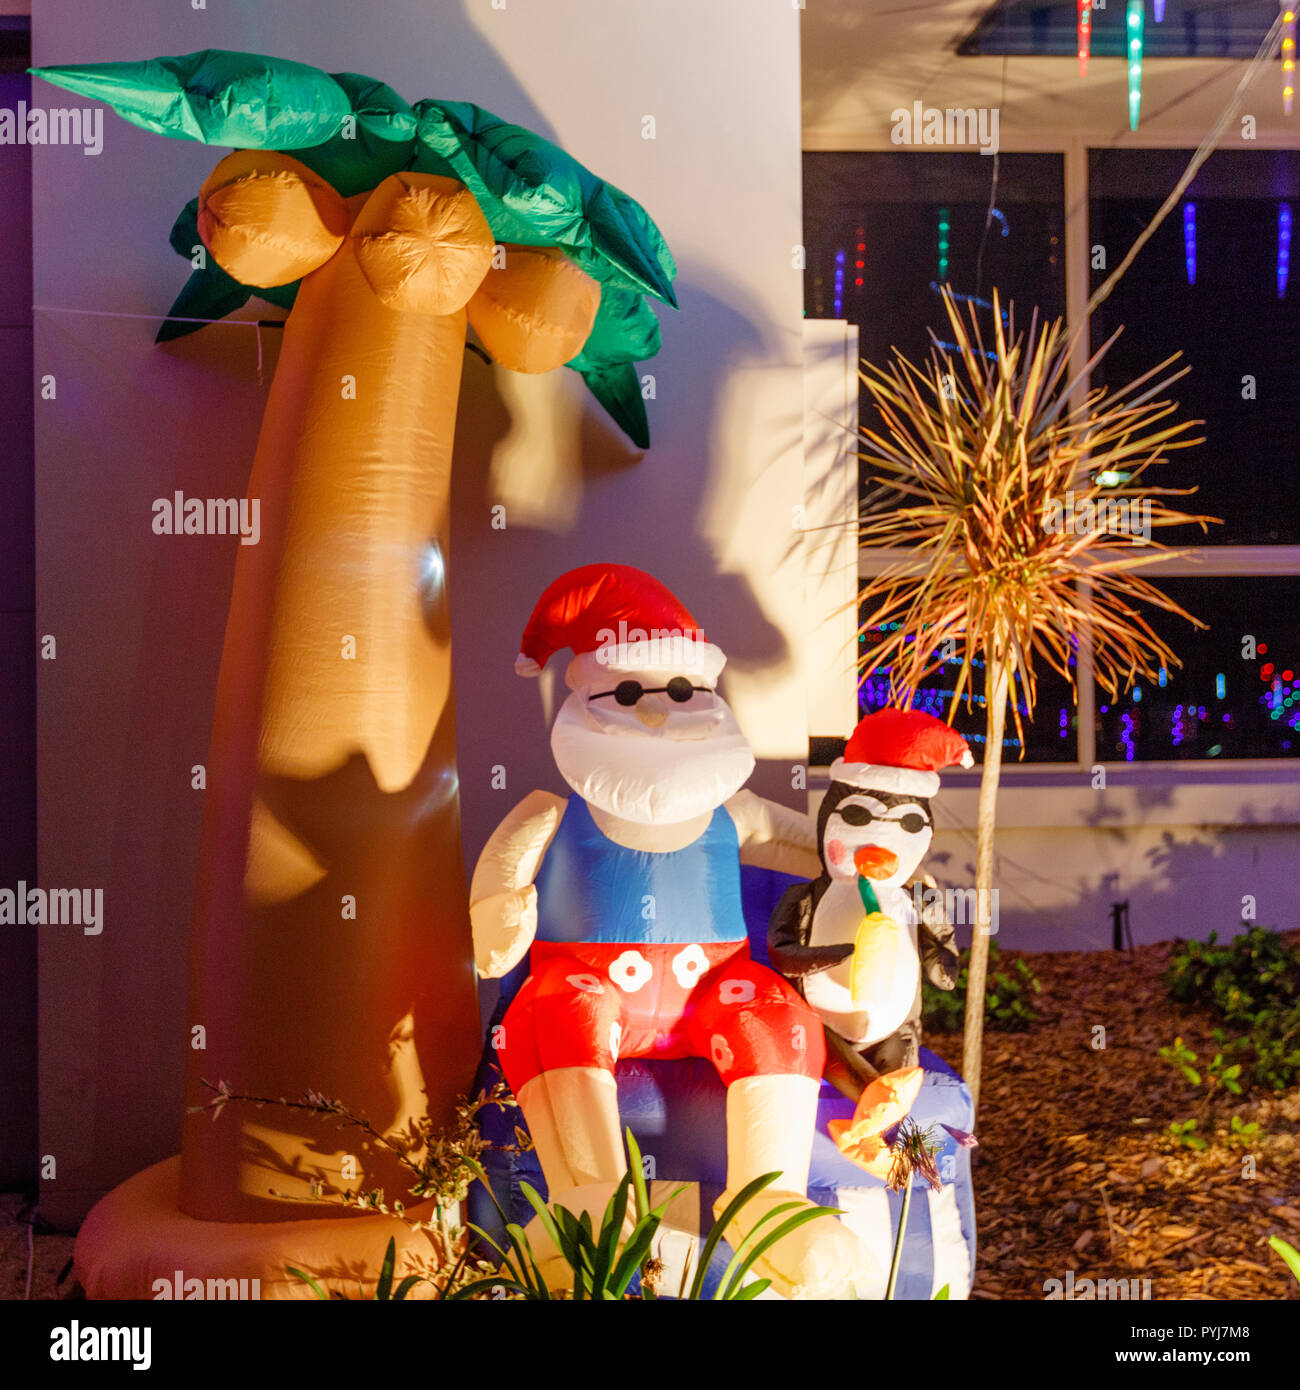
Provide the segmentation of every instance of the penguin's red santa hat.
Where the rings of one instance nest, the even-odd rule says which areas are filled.
[[[847,743],[844,756],[831,764],[830,779],[864,790],[876,790],[928,799],[937,793],[940,786],[939,771],[950,766],[972,767],[973,757],[963,737],[941,720],[917,710],[888,709],[879,710],[862,718]]]
[[[697,621],[668,588],[648,573],[627,565],[600,563],[578,567],[558,577],[542,594],[525,629],[514,671],[523,676],[537,676],[555,651],[570,647],[575,654],[565,674],[570,689],[590,689],[608,683],[610,675],[657,670],[697,677],[712,688],[727,660],[719,648],[708,642]]]

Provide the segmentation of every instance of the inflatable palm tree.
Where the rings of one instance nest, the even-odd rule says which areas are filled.
[[[261,543],[239,548],[219,679],[191,932],[190,1017],[207,1044],[189,1055],[188,1103],[202,1104],[204,1077],[271,1098],[316,1090],[366,1112],[382,1134],[403,1130],[423,1113],[445,1118],[473,1075],[480,1035],[459,827],[451,661],[445,589],[452,443],[467,323],[498,363],[525,373],[571,366],[639,447],[649,439],[635,364],[659,350],[659,327],[646,295],[674,304],[672,255],[640,205],[544,140],[473,105],[429,100],[410,105],[383,82],[256,55],[211,50],[183,57],[36,70],[47,81],[110,105],[128,121],[160,134],[231,147],[175,224],[171,244],[196,266],[158,337],[174,337],[237,309],[254,293],[291,309],[248,483],[263,512]],[[402,1190],[379,1147],[348,1155],[262,1110],[218,1120],[192,1113],[186,1121],[178,1209],[209,1222],[273,1222],[322,1212],[307,1201],[309,1184]],[[167,1206],[164,1175],[135,1204]],[[106,1272],[92,1295],[124,1291]],[[304,1199],[297,1205],[267,1198],[268,1189]]]

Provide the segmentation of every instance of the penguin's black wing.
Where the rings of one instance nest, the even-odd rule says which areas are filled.
[[[768,928],[768,950],[773,967],[788,978],[795,980],[830,968],[852,954],[852,943],[813,948],[808,943],[811,934],[812,918],[816,900],[822,895],[816,891],[818,881],[794,885],[783,894],[772,914]]]

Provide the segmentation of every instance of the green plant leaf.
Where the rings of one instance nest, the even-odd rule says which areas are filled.
[[[488,1244],[502,1258],[502,1266],[509,1271],[510,1278],[522,1287],[532,1288],[524,1261],[520,1253],[503,1248],[488,1232],[470,1222],[468,1228]]]
[[[525,1283],[534,1290],[536,1297],[550,1299],[549,1290],[532,1250],[531,1244],[523,1228],[516,1223],[510,1222],[505,1228],[518,1255]]]
[[[629,1126],[625,1131],[629,1160],[628,1170],[631,1175],[632,1186],[635,1202],[635,1210],[638,1220],[643,1219],[650,1211],[649,1195],[644,1174],[643,1159],[640,1149]]]
[[[536,1213],[545,1232],[570,1264],[574,1264],[577,1251],[577,1243],[572,1226],[568,1223],[574,1220],[572,1213],[558,1205],[551,1211],[531,1183],[521,1182],[521,1191]]]
[[[737,1284],[746,1276],[756,1261],[762,1257],[773,1245],[795,1230],[811,1221],[840,1214],[838,1209],[816,1206],[795,1213],[755,1243],[745,1254],[734,1274],[729,1273],[723,1278],[729,1282],[732,1277]],[[720,1293],[719,1297],[730,1297]]]
[[[948,1301],[950,1298],[950,1286],[946,1283],[934,1296],[933,1301]]]
[[[1269,1240],[1270,1247],[1283,1259],[1297,1281],[1300,1281],[1300,1251],[1281,1238],[1273,1235]]]
[[[329,1296],[317,1280],[303,1271],[295,1267],[286,1266],[286,1271],[295,1278],[307,1284],[312,1290],[318,1299],[328,1301]]]
[[[375,1301],[390,1301],[396,1259],[395,1238],[390,1236],[386,1249],[376,1289]]]
[[[594,1273],[596,1286],[603,1289],[607,1287],[625,1220],[631,1183],[631,1173],[629,1168],[624,1174],[608,1203],[602,1220],[600,1234],[596,1241],[597,1253]]]
[[[722,1242],[727,1227],[738,1211],[760,1191],[767,1187],[782,1175],[778,1170],[755,1179],[740,1190],[715,1221],[709,1232],[699,1256],[695,1277],[691,1287],[690,1300],[696,1301],[700,1300],[704,1281],[716,1248]]]
[[[648,1257],[662,1217],[662,1212],[651,1214],[639,1221],[617,1261],[609,1278],[609,1288],[616,1297],[621,1299],[632,1279]]]
[[[734,1289],[739,1287],[748,1266],[743,1263],[745,1255],[761,1238],[763,1227],[768,1226],[775,1230],[775,1224],[785,1213],[797,1210],[803,1205],[798,1199],[777,1204],[765,1211],[737,1244],[719,1282],[714,1296],[715,1300],[727,1300]]]

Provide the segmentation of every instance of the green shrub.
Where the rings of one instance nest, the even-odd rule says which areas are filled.
[[[1007,1031],[1022,1031],[1040,1018],[1032,1006],[1033,996],[1041,992],[1041,983],[1023,959],[1017,959],[1010,973],[998,967],[1001,952],[995,942],[990,942],[989,968],[986,984],[985,1028]],[[925,1027],[938,1032],[959,1031],[963,1025],[968,984],[969,949],[960,954],[960,967],[955,988],[949,991],[941,990],[922,977],[922,1014]]]
[[[1281,1091],[1300,1080],[1300,952],[1287,944],[1278,933],[1258,925],[1220,946],[1216,932],[1205,942],[1178,942],[1164,979],[1173,999],[1208,1009],[1233,1031],[1216,1027],[1213,1037],[1222,1059],[1232,1058],[1237,1074],[1253,1086]]]

